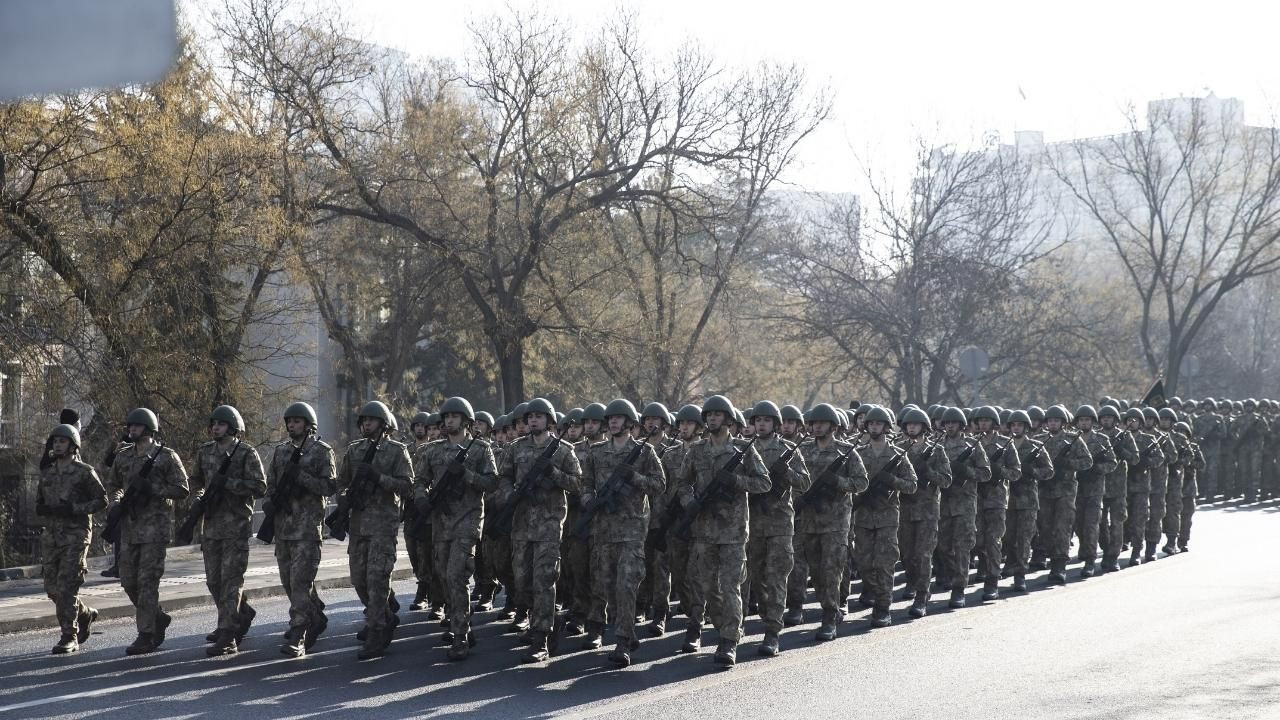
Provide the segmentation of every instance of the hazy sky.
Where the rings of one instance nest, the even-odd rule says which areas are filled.
[[[1042,130],[1049,141],[1116,132],[1124,128],[1123,110],[1130,101],[1143,106],[1148,99],[1207,94],[1242,98],[1249,123],[1265,124],[1280,104],[1280,65],[1275,56],[1275,35],[1280,12],[1264,2],[939,2],[909,1],[847,2],[723,0],[636,0],[622,5],[636,9],[648,40],[658,49],[693,38],[732,64],[750,64],[763,58],[802,63],[815,81],[835,91],[832,120],[803,148],[802,162],[788,178],[810,189],[836,191],[859,189],[858,157],[893,173],[909,161],[913,140],[921,135],[970,144],[989,130],[1010,142],[1014,130]],[[518,1],[355,0],[351,14],[369,40],[417,54],[460,57],[468,47],[467,20],[531,3]],[[583,0],[542,1],[538,6],[590,27],[620,7],[615,3]]]

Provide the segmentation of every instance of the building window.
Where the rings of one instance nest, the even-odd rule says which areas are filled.
[[[18,423],[21,407],[21,377],[20,368],[17,363],[11,362],[0,367],[0,447],[12,447],[17,444]]]

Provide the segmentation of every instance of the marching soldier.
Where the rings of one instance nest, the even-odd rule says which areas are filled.
[[[219,405],[210,414],[209,429],[213,439],[199,447],[189,483],[195,496],[193,504],[204,506],[201,542],[207,584],[218,611],[217,627],[207,640],[212,643],[206,652],[211,657],[236,653],[256,614],[243,596],[244,575],[248,565],[249,545],[255,499],[263,496],[266,490],[265,474],[257,451],[240,437],[245,427],[239,411],[230,405]]]
[[[517,614],[515,585],[512,572],[511,538],[509,534],[498,533],[490,526],[494,516],[493,511],[484,514],[481,541],[481,552],[485,565],[480,573],[485,584],[481,591],[481,600],[492,599],[499,585],[503,588],[505,599],[503,610],[499,617],[504,621],[513,620]],[[507,439],[512,427],[510,415],[503,415],[496,420],[497,431],[493,450],[497,467],[501,468],[509,443]],[[485,495],[484,503],[486,510],[493,510],[501,505],[501,486]]]
[[[1169,465],[1169,470],[1166,491],[1166,506],[1162,526],[1167,541],[1161,550],[1167,555],[1177,554],[1177,540],[1182,512],[1183,489],[1187,472],[1194,459],[1190,440],[1183,434],[1174,430],[1175,424],[1179,422],[1177,411],[1170,407],[1159,410],[1159,427],[1166,434],[1175,450],[1177,461]]]
[[[1010,414],[1008,425],[1011,435],[1012,449],[1018,453],[1020,469],[1019,476],[1010,480],[1008,509],[1006,515],[1006,560],[1003,574],[1014,578],[1012,589],[1016,592],[1027,592],[1025,577],[1032,549],[1032,542],[1036,532],[1039,503],[1039,484],[1050,480],[1054,473],[1052,462],[1042,443],[1028,436],[1032,423],[1028,412],[1016,410]]]
[[[633,427],[633,433],[638,441],[649,444],[658,456],[674,423],[674,417],[662,403],[651,402],[639,413],[640,421]],[[655,583],[669,583],[669,573],[664,579],[659,579],[660,570],[657,566],[660,553],[651,543],[645,543],[643,549],[645,556],[645,570],[637,595],[637,609],[652,622],[655,612],[653,601],[655,593]],[[666,477],[664,469],[664,490],[649,499],[649,523],[662,512],[664,504],[661,500],[665,497]]]
[[[405,505],[404,526],[405,545],[417,584],[414,598],[410,606],[411,611],[431,610],[427,617],[428,621],[441,621],[444,617],[444,590],[442,580],[435,574],[432,556],[433,552],[432,525],[430,517],[420,517],[414,503],[408,501]],[[440,433],[435,430],[438,413],[418,412],[409,424],[415,442],[408,448],[413,465],[416,486],[425,462],[424,453],[431,443],[438,439]]]
[[[171,619],[159,604],[159,584],[164,572],[167,545],[173,540],[173,502],[188,497],[190,491],[185,470],[178,454],[158,441],[159,423],[154,411],[139,407],[128,414],[126,424],[131,443],[117,453],[106,482],[112,512],[116,517],[121,549],[119,561],[121,584],[136,609],[137,639],[125,650],[128,655],[151,653],[162,644]]]
[[[73,653],[89,638],[91,625],[97,618],[98,612],[81,601],[78,596],[87,566],[87,554],[91,539],[92,514],[108,506],[106,493],[93,467],[79,459],[80,434],[72,424],[60,424],[51,430],[47,444],[47,462],[42,462],[37,492],[36,513],[44,524],[41,540],[42,578],[45,591],[54,604],[62,636],[52,650],[53,655]]]
[[[1093,456],[1081,435],[1068,432],[1065,427],[1069,420],[1067,410],[1062,405],[1054,405],[1045,411],[1045,434],[1041,439],[1053,462],[1054,477],[1040,484],[1040,506],[1037,518],[1039,541],[1050,562],[1049,584],[1066,584],[1066,567],[1075,517],[1075,506],[1077,490],[1077,473],[1093,466]]]
[[[1010,484],[1021,477],[1021,463],[1019,453],[1007,451],[1010,439],[999,432],[1000,416],[991,406],[984,406],[975,412],[978,439],[987,457],[991,472],[991,481],[977,484],[978,506],[976,528],[978,562],[977,579],[984,583],[982,599],[989,602],[998,598],[998,585],[1001,563],[1003,558],[1002,543],[1005,536]]]
[[[1108,475],[1116,469],[1118,461],[1108,436],[1095,431],[1094,426],[1099,420],[1098,412],[1091,405],[1081,405],[1075,413],[1075,423],[1079,438],[1084,442],[1092,458],[1092,466],[1077,474],[1077,495],[1075,503],[1074,531],[1079,538],[1079,558],[1083,564],[1080,573],[1081,580],[1094,576],[1099,542],[1099,528]]]
[[[1245,502],[1251,503],[1256,501],[1262,477],[1262,459],[1264,446],[1269,430],[1267,420],[1257,412],[1258,402],[1250,397],[1242,402],[1242,412],[1231,422],[1231,429],[1234,452],[1237,462],[1237,477],[1236,487],[1238,491],[1235,495],[1243,494]]]
[[[703,429],[702,410],[700,406],[689,404],[680,408],[676,415],[677,439],[659,455],[668,481],[666,490],[656,503],[651,514],[650,529],[646,544],[656,550],[654,590],[654,607],[653,620],[649,627],[650,634],[657,637],[665,633],[671,595],[675,594],[681,612],[688,614],[689,603],[687,586],[688,540],[667,529],[665,540],[665,551],[656,549],[657,535],[662,532],[661,517],[667,513],[672,503],[678,503],[676,477],[691,444],[697,440]]]
[[[854,514],[856,563],[864,589],[863,595],[872,605],[871,627],[884,627],[891,624],[890,604],[892,599],[893,571],[899,556],[897,534],[899,518],[899,493],[915,493],[917,485],[916,475],[912,466],[886,437],[892,425],[892,416],[886,409],[877,406],[867,413],[863,423],[868,437],[867,443],[856,448],[869,477],[869,483]]]
[[[274,551],[282,586],[289,600],[289,626],[280,652],[290,657],[299,657],[312,647],[327,625],[328,620],[314,584],[321,557],[325,500],[338,491],[333,448],[317,436],[317,417],[313,408],[305,402],[296,402],[284,409],[283,418],[288,439],[274,447],[268,479],[267,499],[263,503],[264,518],[269,516],[274,524]]]
[[[1102,427],[1101,433],[1107,436],[1117,461],[1115,467],[1105,475],[1101,513],[1099,517],[1099,534],[1102,551],[1102,563],[1101,572],[1119,571],[1118,559],[1123,547],[1125,522],[1127,514],[1127,497],[1129,466],[1139,461],[1139,449],[1132,432],[1120,427],[1120,411],[1113,405],[1105,405],[1098,410],[1099,421]]]
[[[941,491],[938,548],[939,560],[938,579],[940,584],[950,591],[949,608],[965,607],[965,590],[968,580],[970,558],[976,542],[976,524],[978,497],[978,485],[990,482],[992,473],[987,455],[981,443],[977,441],[970,442],[964,435],[964,429],[968,424],[967,416],[960,408],[946,409],[941,417],[945,435],[941,441],[951,467],[952,483]]]
[[[1162,466],[1165,460],[1160,440],[1156,435],[1148,432],[1144,425],[1145,415],[1140,408],[1130,408],[1124,412],[1125,422],[1139,449],[1139,459],[1129,465],[1128,492],[1128,504],[1125,533],[1126,539],[1131,547],[1131,556],[1127,566],[1133,567],[1141,563],[1142,550],[1150,509],[1151,475],[1154,468]]]
[[[950,487],[952,480],[951,467],[942,445],[929,441],[928,434],[931,422],[927,414],[918,409],[909,409],[902,414],[901,422],[904,433],[902,445],[916,473],[918,484],[916,492],[901,497],[900,508],[899,541],[905,576],[904,598],[913,600],[909,613],[912,618],[923,618],[927,611],[932,573],[932,557],[937,545],[941,490]]]
[[[591,589],[589,580],[590,548],[587,540],[566,532],[561,539],[561,572],[558,582],[557,595],[567,610],[562,632],[567,636],[575,636],[584,633],[584,623],[591,606]],[[585,459],[585,453],[589,443],[583,441],[583,408],[574,408],[565,414],[562,438],[573,446],[581,466]],[[579,493],[569,494],[565,527],[574,527],[578,521],[581,497]]]
[[[1177,447],[1167,433],[1161,430],[1159,424],[1159,413],[1155,408],[1147,407],[1142,409],[1144,422],[1147,429],[1159,442],[1163,459],[1163,463],[1151,467],[1148,499],[1149,503],[1145,533],[1145,549],[1143,555],[1143,562],[1154,562],[1163,527],[1163,520],[1167,507],[1166,497],[1170,478],[1179,462]]]
[[[1180,518],[1178,534],[1176,541],[1179,552],[1187,552],[1192,520],[1196,507],[1198,492],[1198,476],[1206,469],[1206,460],[1198,444],[1191,440],[1192,430],[1186,422],[1179,422],[1174,426],[1177,431],[1187,438],[1190,445],[1190,459],[1184,470],[1184,476],[1182,490],[1182,505],[1180,509]]]
[[[432,526],[434,577],[443,582],[449,625],[449,660],[464,660],[475,642],[471,627],[471,585],[475,569],[475,551],[480,538],[484,511],[483,494],[497,487],[496,462],[488,443],[471,435],[469,430],[475,419],[473,408],[465,398],[451,397],[443,402],[439,410],[443,425],[443,437],[427,444],[419,454],[418,472],[413,492],[416,518]]]

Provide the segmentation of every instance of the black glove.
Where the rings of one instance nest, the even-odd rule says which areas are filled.
[[[354,473],[354,481],[361,483],[367,483],[373,471],[372,465],[368,463],[359,462],[355,464]]]
[[[544,478],[551,466],[551,460],[543,455],[539,455],[532,464],[530,468],[530,472],[535,472],[542,473]]]
[[[413,502],[415,511],[421,516],[425,516],[429,514],[431,507],[428,495],[424,494],[414,498]]]
[[[540,489],[549,490],[553,489],[557,486],[556,479],[557,481],[559,471],[553,467],[548,467],[541,475],[537,485]]]
[[[742,483],[737,474],[731,470],[721,469],[716,472],[716,478],[722,487],[732,490],[742,490]]]
[[[789,469],[789,461],[785,462],[780,458],[769,467],[769,474],[772,479],[780,479],[785,477]]]
[[[465,463],[457,461],[456,457],[451,459],[447,466],[446,473],[454,476],[463,474],[465,471]]]
[[[219,473],[213,477],[210,483],[208,491],[211,492],[219,492],[225,489],[229,479],[227,475]]]

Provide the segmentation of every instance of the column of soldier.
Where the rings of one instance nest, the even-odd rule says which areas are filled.
[[[236,653],[255,616],[242,594],[255,500],[263,497],[259,539],[273,543],[290,616],[281,653],[303,657],[326,629],[327,619],[315,583],[324,532],[348,543],[351,582],[365,608],[359,659],[382,656],[401,620],[391,581],[401,525],[418,587],[411,609],[441,623],[449,659],[464,660],[476,644],[472,613],[492,611],[499,587],[507,600],[498,617],[529,646],[524,662],[545,663],[567,637],[580,636],[583,650],[600,649],[609,623],[616,643],[606,660],[625,668],[645,635],[661,638],[674,614],[685,616],[682,652],[699,652],[706,622],[717,630],[716,664],[734,666],[745,611],[759,614],[765,631],[757,653],[775,657],[783,629],[804,624],[807,588],[812,587],[822,614],[814,641],[832,641],[846,613],[868,607],[871,627],[890,625],[896,565],[901,561],[909,617],[924,617],[932,590],[950,591],[949,607],[964,607],[972,564],[983,602],[999,598],[1001,578],[1011,578],[1009,591],[1025,593],[1029,571],[1048,570],[1047,584],[1065,584],[1074,533],[1081,579],[1119,569],[1124,551],[1131,567],[1164,555],[1186,552],[1197,498],[1276,496],[1276,402],[1178,401],[1159,410],[1109,398],[1094,406],[1011,409],[906,406],[899,411],[855,403],[848,411],[823,403],[807,411],[762,400],[744,414],[721,395],[671,413],[658,402],[639,410],[625,398],[558,413],[546,399],[531,400],[496,420],[458,396],[412,419],[410,444],[395,441],[396,419],[382,402],[369,402],[359,412],[360,439],[348,445],[339,461],[317,434],[314,408],[299,401],[282,413],[288,439],[275,447],[266,472],[235,408],[221,405],[210,414],[210,440],[198,449],[189,478],[179,455],[161,442],[158,416],[144,407],[127,414],[125,437],[97,469],[79,459],[80,434],[72,424],[53,428],[39,486],[37,511],[44,520],[44,581],[63,631],[53,653],[73,653],[88,637],[97,612],[78,599],[95,512],[106,509],[103,537],[118,544],[119,580],[136,608],[137,638],[125,652],[149,654],[163,643],[170,620],[158,601],[166,547],[174,538],[174,503],[192,495],[177,541],[189,543],[196,522],[218,624],[208,637],[210,657]]]

